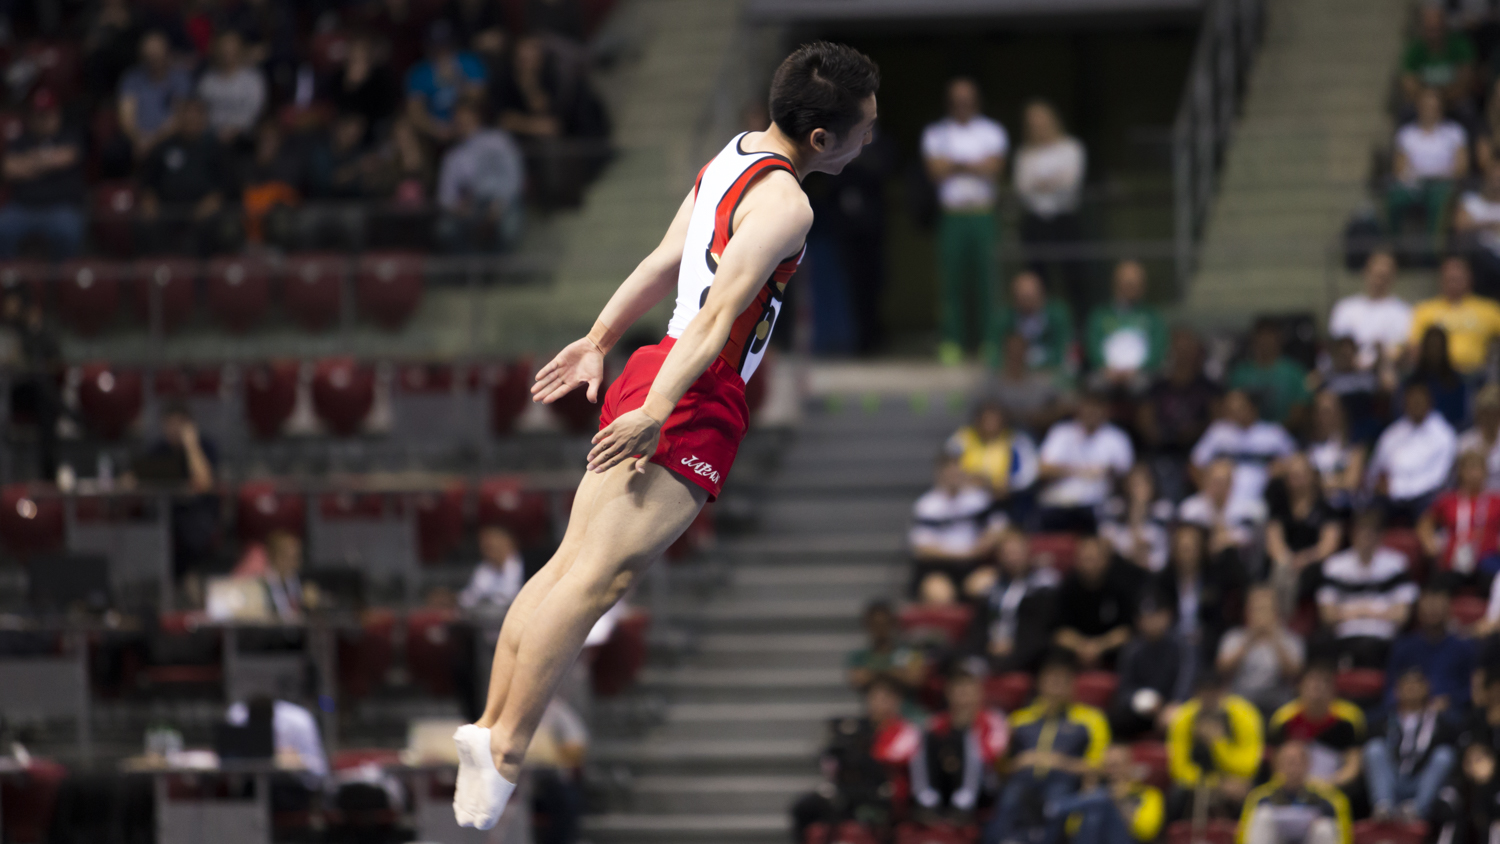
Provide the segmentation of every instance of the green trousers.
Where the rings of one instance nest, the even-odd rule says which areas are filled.
[[[1404,218],[1412,207],[1419,207],[1423,212],[1426,225],[1425,233],[1432,235],[1442,234],[1446,226],[1449,202],[1455,186],[1451,179],[1427,179],[1413,186],[1394,181],[1388,189],[1387,202],[1391,231],[1399,232]]]
[[[941,324],[943,342],[964,346],[969,313],[978,313],[980,318],[974,327],[982,338],[991,336],[988,323],[995,318],[994,295],[997,274],[996,263],[997,224],[993,211],[967,213],[944,212],[939,227],[939,265],[942,285]]]

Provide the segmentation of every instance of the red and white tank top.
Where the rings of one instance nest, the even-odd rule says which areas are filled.
[[[678,339],[704,304],[724,250],[733,235],[733,216],[742,197],[756,179],[776,169],[796,174],[788,158],[769,152],[744,152],[740,145],[747,133],[741,133],[700,171],[694,189],[694,201],[680,267],[676,305],[666,335]],[[727,341],[719,357],[736,370],[744,381],[748,381],[765,354],[773,327],[781,310],[786,287],[805,253],[805,244],[797,253],[780,261],[748,307],[735,319]]]

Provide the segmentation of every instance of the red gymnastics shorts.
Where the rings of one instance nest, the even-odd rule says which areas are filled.
[[[651,461],[679,474],[708,492],[710,502],[716,500],[748,427],[748,410],[743,379],[726,361],[717,357],[691,386],[664,423],[658,447]],[[667,337],[658,344],[640,348],[630,357],[622,373],[609,388],[604,399],[600,417],[601,430],[622,414],[641,407],[675,339]]]

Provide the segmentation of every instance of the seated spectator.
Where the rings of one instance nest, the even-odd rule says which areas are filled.
[[[1415,367],[1404,384],[1419,383],[1426,387],[1431,398],[1434,409],[1456,430],[1466,427],[1469,421],[1469,401],[1470,385],[1451,365],[1449,357],[1449,346],[1445,330],[1434,325],[1424,333],[1417,348]]]
[[[84,212],[85,192],[82,137],[65,127],[56,95],[50,89],[42,88],[33,93],[24,131],[6,146],[3,172],[9,195],[0,212],[0,259],[14,259],[24,238],[35,235],[46,241],[50,258],[59,260],[75,256],[82,246],[85,226]]]
[[[956,576],[955,585],[977,561],[988,554],[994,540],[988,529],[994,502],[986,489],[973,481],[958,459],[944,454],[939,461],[933,487],[916,501],[913,510],[913,522],[908,535],[908,546],[917,563],[917,581],[932,571]]]
[[[1298,453],[1286,458],[1284,474],[1267,487],[1267,500],[1270,517],[1266,533],[1266,550],[1271,566],[1271,580],[1283,597],[1283,606],[1291,606],[1293,596],[1299,599],[1316,591],[1306,585],[1317,581],[1322,562],[1343,546],[1342,518],[1328,505],[1321,492],[1319,478],[1307,456]]]
[[[240,34],[231,30],[219,34],[215,40],[213,62],[200,78],[197,87],[197,95],[208,108],[208,125],[224,144],[234,144],[249,138],[268,100],[266,80],[260,68],[249,61]]]
[[[1010,728],[1003,714],[984,705],[983,677],[960,668],[950,676],[946,685],[947,710],[934,716],[923,733],[920,747],[910,760],[911,795],[917,808],[916,818],[962,824],[970,822],[981,799],[996,793],[995,762],[1006,754],[1010,736]]]
[[[533,806],[548,818],[547,841],[563,844],[574,844],[578,839],[584,807],[584,793],[581,777],[590,739],[588,727],[577,711],[560,695],[549,701],[525,755],[524,764],[531,785]]]
[[[201,435],[186,404],[179,401],[165,402],[160,412],[160,439],[150,444],[135,461],[131,472],[132,480],[147,486],[163,486],[174,490],[171,506],[172,557],[174,577],[179,580],[189,573],[201,573],[214,562],[221,535],[220,498],[215,494],[218,451],[214,441]]]
[[[1300,430],[1310,396],[1306,383],[1308,374],[1304,367],[1282,354],[1283,339],[1281,328],[1273,321],[1260,318],[1252,329],[1248,356],[1228,372],[1227,385],[1233,390],[1244,391],[1258,409],[1262,420],[1279,424],[1293,430]]]
[[[1175,329],[1172,334],[1164,374],[1152,386],[1145,400],[1137,405],[1136,432],[1152,457],[1153,470],[1157,473],[1165,497],[1175,502],[1186,495],[1185,471],[1191,450],[1202,437],[1211,422],[1221,394],[1220,388],[1203,373],[1203,346],[1197,335],[1185,329]]]
[[[140,63],[125,73],[120,80],[118,95],[118,119],[122,133],[130,140],[135,157],[143,158],[175,129],[174,116],[181,105],[193,95],[192,77],[188,70],[174,60],[166,33],[153,29],[142,37],[139,51]]]
[[[1113,282],[1113,300],[1108,304],[1094,309],[1088,316],[1085,331],[1085,353],[1092,372],[1091,385],[1096,389],[1126,389],[1132,393],[1142,392],[1150,385],[1150,380],[1161,367],[1167,351],[1167,336],[1165,324],[1157,308],[1143,303],[1146,290],[1146,272],[1140,261],[1124,260],[1115,266]]]
[[[1377,440],[1368,470],[1377,494],[1390,510],[1390,522],[1394,525],[1413,525],[1436,497],[1447,480],[1456,455],[1456,438],[1453,429],[1441,415],[1433,410],[1429,390],[1424,384],[1418,382],[1407,385],[1403,396],[1404,414],[1386,429]]]
[[[1105,715],[1095,708],[1074,702],[1073,687],[1078,664],[1070,652],[1050,654],[1038,672],[1036,699],[1031,705],[1012,713],[1009,751],[1003,767],[1009,773],[993,816],[981,839],[989,844],[1033,839],[1029,831],[1042,825],[1044,809],[1077,793],[1083,776],[1096,771],[1111,740]]]
[[[897,684],[903,692],[917,689],[925,678],[926,665],[921,651],[902,643],[897,615],[891,605],[884,601],[874,601],[865,608],[863,620],[867,641],[866,646],[850,653],[845,661],[849,685],[864,692],[879,678],[885,678]]]
[[[1485,489],[1487,474],[1484,456],[1477,452],[1463,452],[1457,458],[1455,471],[1457,488],[1440,493],[1430,508],[1421,515],[1416,528],[1423,552],[1429,558],[1437,561],[1440,580],[1451,590],[1467,588],[1482,594],[1488,593],[1490,582],[1500,570],[1500,494]]]
[[[1387,706],[1396,703],[1396,682],[1407,670],[1416,669],[1423,673],[1435,703],[1448,713],[1467,713],[1470,704],[1472,676],[1476,665],[1477,654],[1474,642],[1450,632],[1451,601],[1448,592],[1440,587],[1429,586],[1421,595],[1416,605],[1416,623],[1412,630],[1399,636],[1393,644],[1387,670],[1388,685]]]
[[[302,187],[306,179],[306,162],[299,149],[285,142],[280,126],[273,120],[266,120],[256,130],[253,154],[246,167],[241,182],[241,194],[246,238],[249,243],[267,243],[285,248],[294,244],[294,212],[302,203]]]
[[[1115,554],[1134,563],[1144,571],[1153,572],[1160,571],[1166,566],[1169,550],[1169,527],[1175,515],[1175,509],[1169,500],[1158,496],[1153,476],[1147,464],[1137,463],[1123,479],[1120,485],[1121,492],[1108,500],[1104,506],[1099,533],[1109,544]]]
[[[1364,439],[1351,434],[1349,423],[1350,416],[1339,396],[1327,389],[1314,395],[1312,433],[1305,453],[1317,472],[1324,500],[1341,518],[1347,517],[1364,482],[1368,447]]]
[[[1440,840],[1463,842],[1487,841],[1500,821],[1500,778],[1495,777],[1496,757],[1494,749],[1484,744],[1461,744],[1461,767],[1451,780],[1452,787],[1441,790],[1434,814],[1434,825]]]
[[[443,157],[439,179],[437,199],[442,212],[435,233],[436,240],[444,250],[453,253],[506,250],[519,238],[523,221],[522,193],[525,174],[520,149],[505,131],[484,126],[477,104],[460,103],[452,111],[453,143]]]
[[[1169,565],[1152,578],[1155,589],[1170,601],[1175,611],[1176,624],[1174,632],[1189,651],[1188,664],[1195,667],[1216,652],[1219,639],[1228,625],[1237,619],[1239,596],[1242,590],[1243,568],[1235,549],[1228,547],[1204,551],[1204,530],[1194,525],[1180,522],[1174,529]]]
[[[1031,554],[1028,537],[1020,530],[1008,529],[999,537],[997,550],[998,568],[977,570],[966,591],[982,600],[980,619],[974,631],[983,637],[983,650],[990,658],[994,673],[1033,672],[1050,646],[1050,637],[1060,580],[1052,568],[1038,564]],[[988,585],[981,592],[974,581],[989,580]]]
[[[1225,394],[1222,417],[1209,426],[1191,452],[1192,471],[1202,490],[1206,484],[1205,469],[1214,462],[1226,458],[1233,461],[1231,496],[1237,502],[1262,502],[1269,475],[1277,468],[1278,461],[1296,452],[1296,444],[1281,423],[1260,420],[1250,393],[1242,389],[1234,389]]]
[[[225,722],[236,727],[270,721],[274,750],[278,766],[304,773],[298,780],[311,786],[319,784],[329,773],[329,766],[316,718],[307,708],[287,700],[273,700],[267,697],[255,697],[246,702],[236,702],[229,707],[225,716]],[[273,803],[282,803],[275,799],[283,784],[279,780],[272,785]]]
[[[1467,378],[1480,376],[1490,345],[1500,334],[1500,303],[1473,294],[1471,287],[1471,272],[1468,262],[1460,256],[1450,256],[1443,259],[1439,268],[1439,296],[1419,302],[1413,311],[1411,349],[1416,350],[1430,327],[1439,327],[1447,333],[1449,359],[1454,369]]]
[[[1402,93],[1408,105],[1420,105],[1422,94],[1432,92],[1440,108],[1449,107],[1467,109],[1475,92],[1476,52],[1472,41],[1463,32],[1450,29],[1442,7],[1428,5],[1420,9],[1418,34],[1408,42],[1403,54],[1400,80]]]
[[[1378,821],[1398,816],[1407,821],[1424,821],[1429,818],[1440,789],[1445,786],[1456,759],[1454,745],[1457,735],[1441,705],[1432,698],[1427,680],[1419,666],[1410,666],[1396,676],[1394,706],[1384,718],[1374,724],[1363,752],[1366,781],[1371,797],[1373,818]]]
[[[1475,697],[1473,709],[1464,723],[1459,736],[1458,746],[1463,747],[1478,745],[1486,747],[1493,753],[1500,753],[1500,673],[1486,667],[1475,671],[1475,680],[1481,690],[1480,695]]]
[[[483,525],[478,532],[478,541],[481,558],[464,589],[458,594],[458,604],[465,609],[500,608],[510,606],[526,580],[524,563],[513,536],[506,528],[496,525]]]
[[[1033,100],[1026,105],[1023,118],[1024,141],[1017,151],[1014,169],[1015,190],[1023,207],[1023,215],[1019,228],[1020,239],[1029,248],[1058,249],[1078,241],[1083,235],[1078,210],[1086,172],[1086,150],[1078,140],[1067,133],[1054,107],[1044,100]],[[1048,265],[1055,265],[1065,282],[1068,298],[1082,307],[1086,300],[1081,263],[1073,261],[1033,261],[1030,266],[1039,273],[1046,274]]]
[[[1467,176],[1469,169],[1468,137],[1461,124],[1444,118],[1442,96],[1437,90],[1429,89],[1416,96],[1416,120],[1402,126],[1395,135],[1392,178],[1387,189],[1387,204],[1390,230],[1400,232],[1407,216],[1414,208],[1423,212],[1424,234],[1435,235],[1445,229],[1449,203],[1456,183]]]
[[[388,64],[378,58],[375,44],[367,37],[356,37],[349,40],[345,60],[326,84],[325,97],[341,115],[359,115],[367,132],[372,132],[385,123],[395,111],[400,95],[396,80]],[[370,140],[367,135],[360,138],[361,143]]]
[[[1128,472],[1134,462],[1134,451],[1126,434],[1107,420],[1107,407],[1102,396],[1089,394],[1081,397],[1074,419],[1056,423],[1041,445],[1039,478],[1044,485],[1039,497],[1041,529],[1047,531],[1066,531],[1090,533],[1096,529],[1098,510],[1105,502],[1116,479]]]
[[[405,85],[407,100],[406,115],[413,127],[426,137],[443,143],[453,138],[452,118],[460,102],[477,102],[482,98],[487,78],[487,71],[482,61],[473,53],[456,49],[455,35],[447,21],[438,21],[430,28],[427,46],[428,58],[414,65],[408,72]]]
[[[1209,803],[1196,808],[1216,816],[1232,816],[1249,791],[1263,758],[1264,733],[1261,713],[1252,703],[1230,691],[1229,685],[1221,675],[1209,670],[1198,682],[1195,696],[1170,713],[1166,739],[1169,772],[1173,785],[1172,816],[1179,819],[1193,814],[1190,802],[1201,788]]]
[[[1016,275],[1011,284],[1009,301],[999,308],[991,324],[994,331],[985,347],[997,353],[1002,350],[1002,339],[1012,334],[1018,334],[1026,340],[1026,366],[1030,369],[1065,374],[1070,370],[1070,355],[1074,340],[1072,316],[1065,302],[1047,296],[1042,278],[1028,269]],[[990,360],[991,369],[997,367],[1001,361]]]
[[[1393,362],[1399,360],[1405,344],[1409,341],[1412,310],[1410,305],[1392,292],[1398,268],[1394,253],[1389,247],[1380,247],[1373,250],[1366,259],[1363,274],[1364,292],[1342,298],[1334,306],[1329,316],[1328,331],[1331,338],[1352,338],[1358,346],[1358,364],[1361,369],[1371,370],[1380,362]]]
[[[961,428],[948,439],[944,449],[948,455],[956,458],[973,480],[987,487],[995,501],[1005,503],[1013,493],[1024,493],[1034,482],[1038,471],[1036,450],[1028,436],[1011,428],[1005,413],[998,403],[986,401],[975,410],[973,424]]]
[[[1325,363],[1309,378],[1319,393],[1330,392],[1342,404],[1347,417],[1359,420],[1358,439],[1362,441],[1373,439],[1380,431],[1384,409],[1382,399],[1396,387],[1398,376],[1394,364],[1381,363],[1380,370],[1360,369],[1357,364],[1357,351],[1354,338],[1342,337],[1331,341]]]
[[[186,251],[201,256],[227,250],[239,237],[239,222],[227,211],[226,200],[232,188],[232,175],[223,149],[208,129],[206,109],[200,101],[187,101],[182,107],[175,131],[154,148],[142,167],[137,241],[143,254],[155,254]]]
[[[1267,518],[1267,511],[1264,501],[1258,498],[1240,498],[1232,495],[1233,479],[1238,470],[1229,458],[1219,458],[1208,464],[1202,475],[1202,490],[1181,502],[1177,510],[1177,521],[1209,532],[1208,542],[1210,553],[1216,555],[1228,549],[1252,549],[1260,538],[1260,530]]]
[[[1474,425],[1457,438],[1456,448],[1459,453],[1474,451],[1484,456],[1487,474],[1486,489],[1500,489],[1500,385],[1491,384],[1479,389],[1474,396],[1472,410]]]
[[[1302,741],[1291,741],[1279,746],[1274,757],[1272,779],[1249,792],[1240,819],[1237,841],[1247,844],[1345,844],[1353,840],[1348,800],[1339,790],[1311,775],[1310,748]]]
[[[1174,608],[1171,597],[1148,589],[1136,609],[1135,634],[1121,649],[1117,670],[1119,684],[1109,712],[1111,732],[1115,739],[1123,741],[1132,740],[1163,726],[1165,713],[1189,697],[1194,677],[1192,655],[1173,631]]]
[[[1054,372],[1026,367],[1027,341],[1021,334],[1011,333],[1004,338],[1000,368],[987,380],[983,391],[1028,435],[1039,435],[1067,413],[1068,393],[1059,383],[1059,376]]]
[[[1500,294],[1500,164],[1492,163],[1483,170],[1483,180],[1479,189],[1466,191],[1459,200],[1454,217],[1454,226],[1457,244],[1469,258],[1475,279],[1475,289],[1482,295],[1492,299]]]
[[[1129,745],[1113,744],[1106,750],[1101,771],[1104,780],[1093,789],[1043,808],[1049,824],[1048,842],[1061,842],[1066,827],[1077,817],[1077,828],[1071,840],[1078,842],[1110,842],[1114,844],[1128,844],[1132,841],[1145,844],[1158,840],[1164,819],[1164,803],[1160,790],[1142,780],[1142,766],[1136,764]]]
[[[310,251],[335,247],[353,251],[362,250],[365,240],[365,212],[359,201],[380,196],[384,187],[380,183],[380,163],[365,141],[367,123],[357,112],[340,113],[333,121],[330,131],[319,137],[310,150],[307,171],[308,189],[314,198],[327,201],[310,203],[302,207],[298,215],[297,229],[304,249]]]
[[[1290,743],[1306,743],[1308,753],[1308,778],[1346,790],[1359,780],[1361,772],[1361,749],[1366,737],[1365,719],[1361,710],[1352,703],[1335,697],[1334,670],[1326,664],[1313,664],[1305,670],[1298,684],[1298,697],[1274,712],[1268,723],[1268,742],[1277,747]]]
[[[1305,650],[1301,637],[1287,628],[1278,611],[1276,592],[1270,587],[1262,585],[1250,588],[1246,597],[1244,626],[1229,630],[1221,639],[1215,665],[1218,672],[1228,680],[1230,691],[1252,702],[1263,712],[1272,712],[1294,698],[1296,681],[1303,669]]]
[[[285,530],[278,529],[272,531],[265,539],[266,569],[261,576],[268,594],[272,612],[279,621],[289,624],[298,623],[303,619],[305,611],[314,607],[318,601],[317,588],[310,584],[303,584],[300,579],[303,562],[302,540],[297,535]]]
[[[1096,537],[1084,537],[1078,542],[1073,570],[1064,578],[1057,597],[1056,630],[1053,639],[1055,644],[1069,652],[1082,666],[1107,668],[1113,665],[1118,651],[1130,638],[1136,605],[1137,579],[1109,554],[1103,542]]]
[[[532,37],[519,40],[513,49],[511,72],[495,87],[496,109],[501,127],[522,139],[553,138],[569,134],[561,88],[555,63],[551,61],[544,44],[540,39]]]
[[[1355,515],[1351,530],[1351,547],[1330,557],[1323,565],[1323,575],[1317,598],[1321,620],[1333,630],[1333,648],[1339,659],[1361,668],[1384,668],[1388,661],[1391,644],[1396,634],[1405,624],[1418,595],[1417,586],[1410,580],[1406,555],[1381,545],[1382,518],[1378,511],[1370,510]]]

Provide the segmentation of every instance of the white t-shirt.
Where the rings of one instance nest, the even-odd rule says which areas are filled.
[[[1395,350],[1409,340],[1412,312],[1410,305],[1394,295],[1373,299],[1362,293],[1345,297],[1336,303],[1329,317],[1329,335],[1335,338],[1352,337],[1359,346],[1359,366],[1367,368],[1375,363],[1378,350],[1383,348],[1389,360]]]
[[[1357,552],[1352,548],[1330,556],[1324,563],[1323,577],[1324,583],[1317,593],[1317,603],[1322,606],[1361,604],[1382,612],[1398,606],[1412,604],[1418,596],[1418,587],[1410,580],[1406,555],[1390,548],[1378,547],[1367,565],[1361,561]],[[1391,621],[1375,618],[1343,620],[1334,626],[1335,633],[1340,638],[1362,636],[1390,639],[1397,633],[1397,625]]]
[[[1466,431],[1458,437],[1456,449],[1457,453],[1461,454],[1468,451],[1477,451],[1486,455],[1487,478],[1486,488],[1492,490],[1500,489],[1500,439],[1492,446],[1486,447],[1482,433],[1475,428]]]
[[[1259,528],[1267,520],[1267,508],[1263,500],[1237,498],[1231,495],[1221,509],[1209,497],[1200,492],[1186,498],[1178,505],[1177,516],[1178,521],[1210,530],[1218,523],[1222,522],[1228,530],[1229,535],[1237,545],[1249,545],[1259,534]]]
[[[1025,208],[1040,217],[1048,218],[1077,210],[1086,167],[1086,153],[1081,143],[1073,137],[1064,137],[1044,146],[1024,146],[1018,151],[1015,164],[1015,186]]]
[[[1493,227],[1500,223],[1500,202],[1492,202],[1478,192],[1471,191],[1465,193],[1460,200],[1461,206],[1466,213],[1479,227],[1477,231],[1477,239],[1489,251],[1500,255],[1500,237]]]
[[[1448,479],[1457,451],[1456,435],[1442,415],[1434,411],[1421,424],[1414,424],[1404,416],[1386,428],[1377,441],[1369,470],[1373,478],[1384,472],[1388,478],[1388,495],[1397,502],[1414,499],[1440,488]]]
[[[1409,174],[1411,179],[1451,178],[1459,155],[1467,149],[1467,137],[1465,131],[1458,123],[1444,120],[1428,131],[1414,123],[1406,124],[1398,130],[1395,140],[1396,149],[1403,154],[1410,166]]]
[[[467,585],[457,598],[461,607],[469,609],[485,604],[500,606],[509,605],[519,592],[524,580],[524,567],[520,555],[511,555],[498,570],[484,561],[477,565]]]
[[[987,526],[993,500],[987,490],[971,485],[950,496],[940,489],[931,489],[919,498],[913,507],[913,523],[909,533],[910,547],[934,547],[949,555],[966,556],[973,553]]]
[[[322,745],[317,721],[310,711],[303,707],[287,701],[277,700],[273,703],[272,718],[273,741],[276,752],[295,751],[310,776],[325,777],[329,771],[326,753]],[[236,703],[230,706],[226,714],[226,722],[234,726],[244,726],[248,720],[248,706],[244,703]]]
[[[1041,446],[1040,457],[1041,464],[1063,466],[1073,470],[1093,470],[1098,473],[1093,477],[1071,475],[1050,483],[1039,497],[1042,504],[1055,507],[1097,506],[1104,503],[1109,495],[1113,478],[1127,473],[1134,462],[1134,452],[1128,437],[1118,428],[1108,423],[1103,424],[1090,435],[1079,422],[1068,420],[1054,424]]]
[[[245,132],[253,128],[266,102],[266,82],[258,68],[242,67],[228,74],[212,69],[204,73],[198,84],[198,95],[207,106],[209,126],[215,131],[227,130]]]
[[[962,164],[975,164],[992,157],[1005,155],[1009,147],[1008,135],[1001,124],[979,114],[962,125],[950,117],[927,126],[922,136],[922,151],[925,158],[939,158]],[[938,187],[940,204],[947,210],[986,209],[995,203],[995,186],[993,181],[973,174],[961,173],[944,178]]]
[[[1220,458],[1228,458],[1235,463],[1230,497],[1237,501],[1261,502],[1268,477],[1269,467],[1271,463],[1296,451],[1296,444],[1282,426],[1276,422],[1259,421],[1243,428],[1228,420],[1218,420],[1210,425],[1191,452],[1191,461],[1195,467],[1203,467]]]

